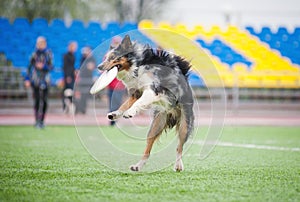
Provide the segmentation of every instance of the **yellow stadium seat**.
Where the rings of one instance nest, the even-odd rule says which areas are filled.
[[[237,27],[232,25],[229,25],[227,28],[226,33],[238,33],[239,31]]]
[[[243,63],[235,63],[232,68],[233,72],[237,74],[243,74],[248,72],[248,68],[247,65],[246,65]]]
[[[154,25],[153,21],[149,20],[142,20],[138,25],[139,29],[150,29],[154,27]]]
[[[283,88],[299,88],[300,86],[300,74],[293,74],[289,73],[291,74],[283,74],[280,78],[280,86]]]
[[[239,87],[252,88],[258,88],[262,87],[262,81],[263,76],[259,74],[248,73],[244,73],[244,74],[239,75],[239,80],[238,78],[239,83]]]
[[[169,31],[174,31],[174,29],[171,24],[170,24],[167,22],[161,22],[159,23],[158,24],[158,28],[162,29],[171,30]]]
[[[262,79],[262,83],[263,87],[268,88],[278,88],[282,87],[280,85],[281,76],[277,74],[269,74],[267,75],[263,75]]]
[[[205,31],[203,27],[204,26],[199,25],[195,25],[197,26],[193,26],[195,27],[191,30],[190,35],[193,36],[191,37],[195,39],[199,37],[203,36],[203,34]]]
[[[223,82],[224,86],[225,87],[229,88],[234,87],[236,83],[233,73],[230,71],[222,71],[221,73],[220,71],[220,76]]]
[[[190,39],[195,39],[194,37],[194,33],[189,30],[184,24],[178,23],[180,24],[175,25],[174,29],[177,33],[181,34]]]
[[[188,31],[186,26],[183,24],[179,23],[175,25],[175,31],[176,29],[179,33],[180,32],[184,33]]]
[[[222,31],[220,27],[216,25],[214,25],[210,28],[209,32],[211,35],[215,35],[223,33],[222,32]]]

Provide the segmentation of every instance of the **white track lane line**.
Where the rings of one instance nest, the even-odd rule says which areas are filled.
[[[300,150],[300,148],[294,148],[282,147],[274,146],[264,145],[248,144],[244,144],[228,142],[218,142],[216,145],[216,146],[229,147],[245,148],[252,149],[272,150],[277,151],[286,151],[299,152]],[[212,144],[202,141],[197,141],[193,143],[195,144],[202,145],[205,143],[206,144]]]

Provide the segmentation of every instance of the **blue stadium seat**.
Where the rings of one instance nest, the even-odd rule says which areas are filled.
[[[300,27],[296,27],[294,30],[294,31],[291,35],[291,37],[300,42]]]
[[[32,27],[33,31],[37,33],[39,35],[43,35],[48,32],[49,32],[48,29],[48,23],[46,19],[42,18],[38,18],[34,19],[32,23]]]
[[[97,22],[91,22],[88,24],[88,28],[87,26],[86,31],[90,34],[97,34],[103,31],[101,27],[101,24]]]
[[[127,32],[131,30],[137,30],[138,28],[138,27],[137,23],[129,22],[124,22],[121,27],[120,30],[121,28],[121,32]]]
[[[246,30],[251,34],[256,36],[257,34],[254,28],[250,26],[246,26]]]
[[[272,34],[272,32],[270,28],[271,27],[262,27],[260,33],[261,34]]]
[[[208,48],[209,47],[207,43],[203,40],[201,39],[197,39],[196,42],[200,44],[200,46],[204,48]]]
[[[291,61],[291,62],[299,65],[300,63],[298,55],[299,55],[300,50],[299,46],[300,40],[300,29],[295,28],[294,33],[289,33],[287,29],[284,27],[280,27],[278,28],[276,33],[274,35],[271,31],[270,28],[265,27],[260,31],[262,32],[257,35],[258,36],[260,40],[266,43],[270,46],[270,48],[278,50],[282,56],[288,57]]]
[[[12,60],[14,67],[27,67],[28,65],[28,61],[29,61],[27,57],[28,56],[23,53],[19,51],[15,51],[13,55],[12,55],[10,59]]]
[[[111,37],[112,37],[121,33],[121,28],[119,23],[115,22],[111,22],[107,24],[106,27],[105,31],[109,33]]]
[[[210,44],[201,39],[197,39],[196,41],[204,48],[209,50],[211,54],[218,57],[222,62],[232,66],[236,63],[242,63],[246,64],[249,68],[253,64],[245,58],[245,57],[238,53],[230,47],[220,40],[218,39],[213,40]]]
[[[26,18],[22,17],[19,17],[15,18],[15,19],[13,23],[14,26],[17,26],[15,25],[20,26],[30,26],[29,20]]]
[[[275,37],[280,39],[282,41],[288,41],[288,40],[290,36],[290,34],[285,27],[279,27],[276,34],[275,33]]]
[[[32,22],[32,27],[43,26],[47,26],[48,28],[48,21],[44,18],[35,18]]]
[[[196,73],[192,71],[189,74],[188,79],[189,83],[191,86],[192,87],[204,87],[205,85],[205,84],[202,78]]]
[[[49,28],[51,33],[55,36],[62,34],[67,33],[68,30],[67,29],[65,24],[63,20],[59,19],[53,19],[50,24]]]
[[[58,70],[60,71],[53,70],[55,71],[51,71],[50,75],[51,79],[51,85],[53,86],[57,85],[57,83],[62,77],[63,79],[63,75],[62,71]]]
[[[263,27],[259,33],[257,35],[259,38],[265,42],[269,42],[273,40],[274,37],[272,32],[270,28],[268,27]]]
[[[75,19],[77,20],[73,20],[70,27],[69,26],[69,31],[72,33],[77,34],[81,33],[85,31],[85,27],[83,21],[79,20]]]
[[[286,27],[278,27],[276,34],[277,35],[290,35],[290,34],[287,29]]]
[[[66,27],[64,21],[61,19],[56,18],[52,20],[50,24],[50,27],[54,29],[57,28],[61,28]]]
[[[78,19],[74,19],[74,21],[73,19],[70,27],[84,28],[84,22],[82,20]]]
[[[16,18],[13,23],[13,27],[15,32],[20,33],[27,31],[30,31],[31,27],[29,22],[27,18],[19,17],[20,18]]]
[[[0,17],[0,30],[4,29],[2,28],[7,28],[11,26],[9,21],[8,18],[4,17]]]

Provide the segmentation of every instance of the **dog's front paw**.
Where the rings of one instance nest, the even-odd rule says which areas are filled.
[[[126,118],[130,118],[134,117],[137,113],[137,112],[136,108],[133,107],[129,109],[123,113],[123,117]]]
[[[116,111],[114,111],[107,114],[107,118],[111,120],[115,120],[121,117],[122,116],[122,112],[118,110]]]

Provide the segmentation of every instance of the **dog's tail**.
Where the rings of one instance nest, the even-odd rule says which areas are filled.
[[[193,132],[194,124],[193,104],[194,103],[188,103],[186,104],[181,104],[183,105],[179,108],[176,108],[172,113],[168,113],[167,115],[165,129],[171,129],[175,126],[176,126],[176,130],[178,134],[182,137],[184,142],[186,142],[188,138],[191,134]]]

